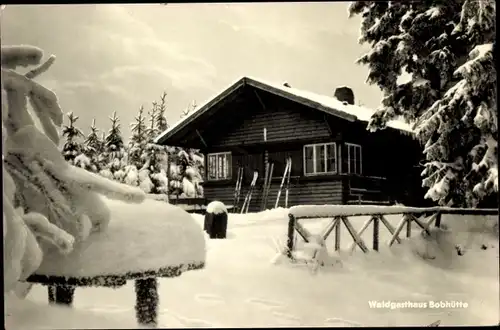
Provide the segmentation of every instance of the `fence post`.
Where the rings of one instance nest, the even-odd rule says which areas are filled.
[[[373,250],[375,251],[379,251],[379,222],[380,220],[378,216],[373,216]]]
[[[412,223],[412,218],[406,214],[404,216],[406,220],[407,223],[406,228],[406,237],[409,238],[411,237]]]
[[[292,258],[292,253],[294,246],[294,238],[295,222],[296,220],[294,215],[293,214],[289,214],[288,228],[287,239],[287,257]]]
[[[440,228],[441,226],[441,212],[438,212],[436,216],[435,225],[435,227]]]
[[[340,250],[340,246],[341,226],[342,220],[341,222],[339,217],[338,220],[337,224],[335,228],[335,240],[334,245],[335,243],[335,251],[339,251]]]

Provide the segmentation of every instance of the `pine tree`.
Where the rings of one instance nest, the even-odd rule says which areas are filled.
[[[106,136],[104,142],[104,149],[103,153],[107,159],[107,164],[104,169],[100,172],[103,176],[114,179],[118,181],[123,181],[124,175],[123,169],[126,165],[126,158],[123,139],[121,133],[121,125],[115,111],[110,119],[111,123],[111,127]]]
[[[151,111],[148,112],[149,116],[148,133],[148,137],[150,142],[151,142],[158,136],[159,132],[156,124],[156,120],[158,111],[158,105],[156,101],[154,101],[153,103],[152,101],[152,106]]]
[[[142,105],[138,114],[135,118],[135,122],[130,124],[132,133],[128,149],[129,153],[129,164],[134,165],[138,170],[143,166],[144,162],[141,157],[146,144],[148,140],[148,129],[146,125],[146,119],[143,114],[144,110]]]
[[[83,152],[83,147],[80,138],[84,137],[82,131],[77,128],[75,124],[79,117],[70,112],[67,115],[69,121],[68,125],[64,125],[63,128],[62,133],[66,140],[63,146],[62,151],[65,160],[72,164],[74,163],[74,159]]]
[[[98,135],[99,129],[95,125],[95,120],[94,118],[90,127],[90,132],[87,136],[84,142],[84,154],[88,159],[90,164],[87,169],[95,173],[99,172],[99,164],[98,157],[102,150],[102,141]]]
[[[168,125],[167,120],[165,116],[166,108],[166,99],[167,93],[165,92],[164,91],[160,99],[160,103],[158,105],[155,120],[157,130],[161,133],[168,129]]]
[[[368,129],[373,130],[384,128],[389,120],[399,117],[414,125],[417,138],[424,146],[425,164],[423,185],[429,188],[425,197],[443,204],[458,206],[474,206],[489,195],[498,195],[497,126],[496,95],[496,70],[493,60],[492,45],[496,37],[495,26],[496,7],[494,0],[474,1],[470,0],[420,2],[392,2],[358,1],[350,4],[350,15],[362,15],[360,43],[369,43],[372,49],[359,59],[358,63],[367,65],[370,71],[366,82],[380,86],[384,96],[381,106],[372,117]],[[399,81],[404,71],[412,77],[406,82]]]

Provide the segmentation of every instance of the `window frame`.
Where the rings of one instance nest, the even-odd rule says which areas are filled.
[[[362,175],[363,171],[363,165],[362,161],[363,157],[362,152],[362,146],[359,144],[352,143],[348,143],[346,142],[345,144],[347,148],[347,173],[350,174],[358,175]],[[354,147],[354,150],[356,150],[356,148],[359,148],[359,153],[360,157],[359,162],[359,168],[360,166],[359,172],[355,172],[351,171],[351,156],[352,158],[351,151],[351,147]],[[354,160],[355,168],[356,170],[356,164],[358,160],[356,158],[356,151],[354,151]]]
[[[321,143],[307,144],[303,146],[303,172],[304,176],[316,176],[338,174],[338,157],[337,142],[324,142],[326,143]],[[325,172],[316,172],[317,165],[317,161],[316,152],[318,146],[323,146],[325,149],[323,160],[325,168]],[[312,147],[313,151],[313,173],[307,173],[307,166],[306,149]],[[329,157],[328,150],[328,146],[333,146],[334,146],[333,150],[335,155],[335,165],[331,171],[326,171]]]
[[[232,152],[228,151],[224,151],[226,152],[222,152],[208,153],[206,156],[206,171],[207,171],[206,175],[207,181],[216,181],[231,180],[233,175],[232,166]],[[228,168],[228,173],[229,173],[228,177],[223,176],[219,178],[219,163],[218,165],[219,160],[219,156],[222,156],[220,155],[225,155],[224,159]],[[215,178],[211,178],[210,173],[211,169],[210,164],[210,159],[211,157],[215,157]]]

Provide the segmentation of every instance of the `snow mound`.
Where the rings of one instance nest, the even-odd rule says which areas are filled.
[[[143,272],[160,268],[194,263],[198,264],[205,262],[205,241],[201,228],[188,213],[177,207],[163,202],[147,199],[142,204],[131,204],[102,197],[111,212],[111,220],[107,230],[91,234],[87,240],[76,244],[72,253],[65,255],[52,251],[45,255],[42,264],[35,274],[51,276],[86,277],[115,274],[124,274],[128,272]]]
[[[222,202],[218,201],[214,201],[210,203],[209,203],[206,210],[207,213],[219,214],[222,213],[228,213],[226,206]]]

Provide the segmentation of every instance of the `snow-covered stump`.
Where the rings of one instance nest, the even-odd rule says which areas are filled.
[[[218,201],[212,201],[207,207],[205,216],[204,221],[204,229],[207,233],[211,239],[225,239],[227,235],[227,231],[228,213],[226,206],[222,202]]]
[[[137,321],[141,326],[153,327],[157,326],[157,315],[159,299],[158,290],[158,277],[176,277],[187,271],[203,268],[205,263],[205,239],[203,233],[190,214],[178,207],[163,202],[147,199],[140,204],[132,204],[102,197],[103,201],[110,210],[111,220],[108,227],[104,230],[92,233],[87,240],[77,242],[70,254],[62,254],[57,250],[51,250],[45,254],[42,263],[36,272],[28,278],[28,282],[49,286],[49,300],[59,304],[72,305],[74,287],[107,287],[115,289],[124,286],[130,279],[135,281],[136,300],[135,304]]]

